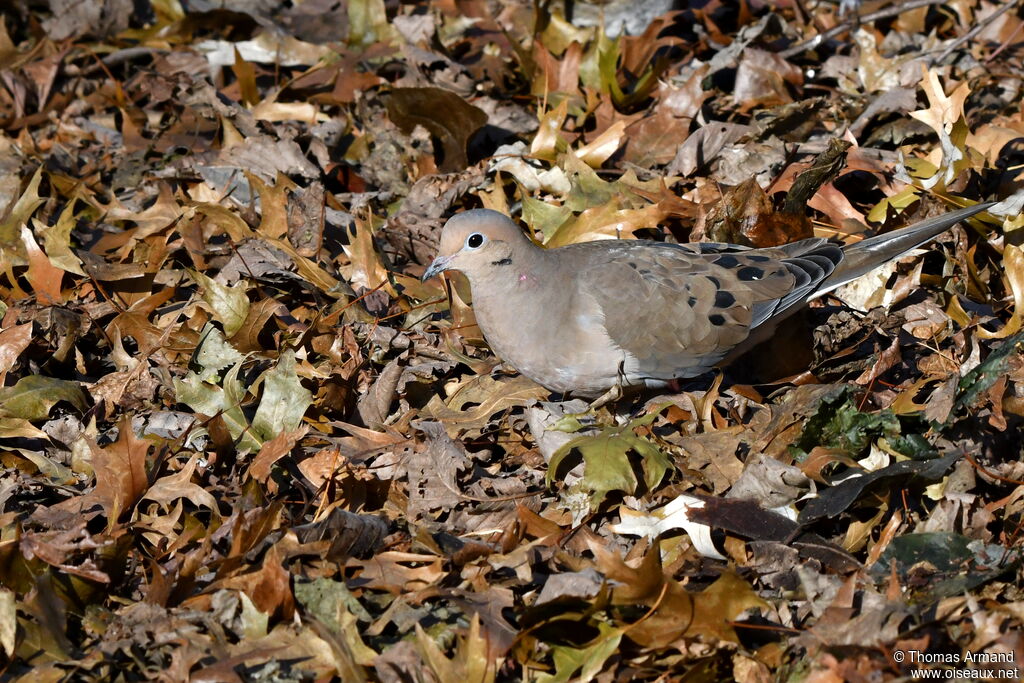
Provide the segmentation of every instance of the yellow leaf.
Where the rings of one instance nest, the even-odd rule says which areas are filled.
[[[239,215],[222,206],[210,203],[201,202],[194,205],[194,211],[204,217],[206,222],[210,223],[220,231],[227,235],[237,243],[253,237],[254,233]]]
[[[453,658],[448,659],[437,644],[423,629],[419,624],[415,624],[416,646],[421,657],[439,681],[460,681],[464,683],[490,683],[495,680],[496,672],[495,664],[488,656],[488,635],[481,631],[479,615],[474,613],[471,619],[469,631],[465,636],[459,637]]]
[[[250,106],[255,105],[259,100],[259,93],[256,82],[255,68],[252,63],[245,61],[236,46],[234,49],[234,64],[232,69],[237,79],[243,101]]]
[[[463,434],[467,431],[480,430],[487,424],[492,416],[513,406],[522,406],[533,400],[546,397],[548,392],[531,380],[521,375],[508,379],[498,380],[488,375],[480,375],[459,389],[445,404],[439,396],[434,396],[423,410],[424,414],[433,417],[442,423],[449,434],[454,436]]]
[[[76,202],[72,201],[67,204],[56,222],[53,226],[46,226],[33,218],[33,224],[36,231],[42,238],[44,250],[53,265],[67,272],[76,274],[85,277],[85,272],[81,266],[81,261],[70,248],[70,233],[78,218],[74,210]]]
[[[626,125],[625,121],[620,119],[614,123],[599,136],[586,145],[577,149],[576,154],[579,159],[593,168],[597,168],[621,147]]]
[[[45,200],[39,197],[38,190],[41,181],[42,167],[41,165],[30,181],[27,188],[6,214],[0,214],[0,248],[8,248],[13,247],[16,254],[13,265],[21,265],[25,263],[22,249],[23,245],[20,239],[20,228],[27,223],[28,219]],[[8,253],[6,258],[10,258],[14,254]],[[7,207],[0,207],[1,212]]]
[[[267,239],[269,243],[288,254],[294,263],[299,275],[325,293],[337,299],[341,294],[338,288],[339,282],[312,260],[299,254],[287,239]]]
[[[240,281],[231,286],[220,283],[197,271],[190,271],[193,278],[202,289],[203,298],[207,308],[215,319],[222,323],[226,336],[231,336],[240,329],[246,318],[250,304],[247,293],[246,282]]]
[[[566,150],[566,141],[559,135],[568,113],[568,100],[564,99],[555,109],[550,110],[541,116],[537,133],[531,144],[530,151],[533,156],[551,161],[556,160],[558,152]]]
[[[1003,258],[1003,269],[1005,280],[1014,300],[1014,311],[1009,321],[998,332],[990,332],[980,327],[977,334],[984,339],[1002,339],[1014,334],[1021,329],[1024,312],[1024,250],[1014,245],[1008,244],[1004,247]]]
[[[877,223],[881,223],[885,221],[888,215],[889,208],[891,208],[898,214],[914,203],[919,200],[919,189],[912,187],[907,187],[895,195],[888,197],[880,202],[871,210],[867,216],[868,220]]]
[[[605,204],[588,209],[574,219],[569,220],[558,228],[547,243],[547,247],[556,247],[574,243],[591,241],[599,239],[630,238],[639,229],[657,227],[665,216],[665,210],[656,203],[640,209],[620,209],[613,204]]]
[[[348,245],[343,247],[350,260],[350,264],[339,269],[353,288],[357,289],[361,288],[369,290],[381,287],[391,295],[395,295],[388,278],[388,274],[375,248],[373,240],[373,230],[371,222],[357,217],[355,221],[355,234]]]
[[[347,3],[349,28],[348,41],[349,45],[355,47],[365,47],[377,42],[390,43],[397,39],[398,33],[388,22],[384,0],[351,0]]]

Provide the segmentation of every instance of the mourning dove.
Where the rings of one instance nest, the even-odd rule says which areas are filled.
[[[534,244],[511,219],[498,212],[479,208],[453,216],[442,229],[438,254],[422,276],[424,281],[446,270],[462,271],[469,280],[476,320],[492,350],[505,362],[551,391],[591,398],[616,396],[630,386],[663,387],[674,380],[699,376],[769,335],[780,320],[813,299],[930,240],[958,222],[991,206],[983,203],[947,213],[894,232],[866,239],[844,248],[820,238],[806,239],[779,247],[758,249],[718,243],[673,244],[642,240],[603,240],[547,249]]]

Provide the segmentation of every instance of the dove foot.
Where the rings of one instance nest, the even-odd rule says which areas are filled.
[[[600,408],[608,404],[619,400],[624,394],[621,384],[617,384],[593,401],[589,406],[587,412],[590,413],[596,412]]]

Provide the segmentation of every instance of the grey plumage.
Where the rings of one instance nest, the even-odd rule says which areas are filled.
[[[448,269],[460,270],[469,278],[477,320],[494,353],[532,379],[554,391],[595,397],[615,387],[642,384],[659,387],[670,380],[698,376],[769,334],[779,322],[807,302],[924,243],[960,221],[989,207],[982,204],[938,216],[904,229],[864,240],[845,249],[817,237],[770,249],[749,249],[733,245],[703,243],[680,245],[641,240],[610,240],[576,244],[549,250],[536,246],[509,218],[490,210],[467,211],[452,218],[443,229],[438,256],[424,275],[425,279]]]

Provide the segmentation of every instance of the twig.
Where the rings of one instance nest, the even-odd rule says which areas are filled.
[[[987,64],[992,61],[1008,47],[1016,38],[1024,28],[1024,24],[1018,24],[1017,28],[1008,36],[996,50],[983,61]]]
[[[72,76],[88,76],[106,67],[115,66],[139,57],[150,56],[159,56],[171,51],[164,48],[136,46],[115,51],[100,59],[99,63],[95,63],[88,66],[79,68],[74,65],[68,65],[65,70]]]
[[[778,53],[782,57],[787,59],[815,47],[821,43],[853,28],[859,25],[895,16],[911,10],[932,5],[943,4],[948,0],[911,0],[903,3],[845,21],[826,31],[812,38]]]
[[[972,466],[986,476],[1001,482],[1012,484],[1018,486],[1024,485],[1024,481],[1003,477],[989,470],[978,463],[975,459],[965,452],[963,456],[968,462]]]
[[[1018,4],[1018,0],[1012,0],[1004,4],[962,36],[952,41],[937,58],[930,60],[930,64],[934,65],[941,62],[947,57],[956,49],[973,38],[985,29],[998,18],[1014,7]]]

